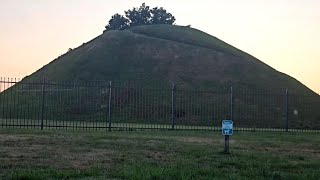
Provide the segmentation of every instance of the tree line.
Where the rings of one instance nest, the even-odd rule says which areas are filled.
[[[155,7],[151,9],[150,6],[146,6],[145,2],[140,7],[136,7],[123,12],[126,14],[124,16],[117,13],[112,16],[108,23],[106,27],[105,27],[107,31],[112,30],[123,30],[128,29],[132,27],[142,25],[163,24],[170,24],[172,25],[175,21],[176,20],[174,16],[162,7]]]

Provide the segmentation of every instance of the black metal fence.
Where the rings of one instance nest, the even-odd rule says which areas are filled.
[[[231,118],[234,122],[235,130],[242,131],[309,131],[320,132],[320,95],[304,95],[290,94],[289,90],[273,91],[246,91],[233,88],[217,90],[184,90],[173,84],[165,86],[147,86],[127,83],[97,82],[75,83],[34,82],[23,80],[0,78],[0,127],[5,128],[72,129],[89,129],[102,130],[123,129],[127,130],[142,129],[181,129],[204,130],[220,130],[222,119]]]

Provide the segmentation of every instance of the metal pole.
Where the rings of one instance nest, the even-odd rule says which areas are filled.
[[[112,127],[111,120],[111,106],[112,92],[112,83],[113,82],[109,81],[109,93],[108,108],[108,115],[109,125],[108,126],[110,132]]]
[[[224,152],[225,154],[229,154],[229,135],[225,135],[225,139]]]
[[[229,120],[233,120],[233,88],[231,85],[230,92],[230,117],[231,119]]]
[[[286,108],[286,132],[288,132],[289,128],[289,124],[288,109],[288,105],[289,107],[288,102],[288,89],[286,89],[286,96],[285,100]]]
[[[45,100],[45,85],[46,81],[45,83],[45,78],[43,78],[42,89],[42,100],[41,105],[42,103],[41,112],[41,130],[43,130],[44,122],[44,114]]]
[[[172,99],[171,104],[171,112],[172,110],[171,116],[172,114],[171,118],[172,122],[171,123],[172,127],[170,128],[174,129],[175,127],[174,128],[175,124],[175,85],[173,82],[171,90],[171,98],[172,96],[171,101]]]
[[[3,95],[1,94],[0,95],[0,111],[4,112],[4,108],[2,104],[3,99],[2,98]],[[4,120],[4,115],[2,114],[0,114],[0,116],[2,119],[1,127],[5,126],[4,125],[3,118]],[[3,81],[2,83],[2,77],[0,77],[0,93],[2,92],[2,85]]]

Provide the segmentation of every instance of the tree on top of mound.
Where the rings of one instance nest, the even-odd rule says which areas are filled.
[[[167,12],[163,7],[157,8],[159,7],[155,7],[151,10],[150,7],[145,5],[145,3],[143,3],[140,7],[125,11],[125,16],[118,14],[113,15],[109,21],[108,25],[105,27],[107,31],[110,30],[123,30],[127,29],[131,27],[142,25],[161,24],[172,24],[175,22],[175,18],[172,14]]]

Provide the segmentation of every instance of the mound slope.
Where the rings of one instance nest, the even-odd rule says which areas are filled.
[[[44,77],[50,81],[103,81],[111,80],[138,81],[148,83],[155,83],[174,82],[185,88],[195,88],[200,87],[205,88],[230,87],[230,85],[236,83],[237,87],[245,89],[289,89],[300,94],[316,95],[314,92],[295,79],[283,73],[279,72],[252,56],[222,41],[217,38],[203,32],[189,27],[166,25],[151,25],[147,26],[139,26],[123,31],[108,31],[99,36],[87,43],[59,57],[25,79],[31,79],[40,80]]]

